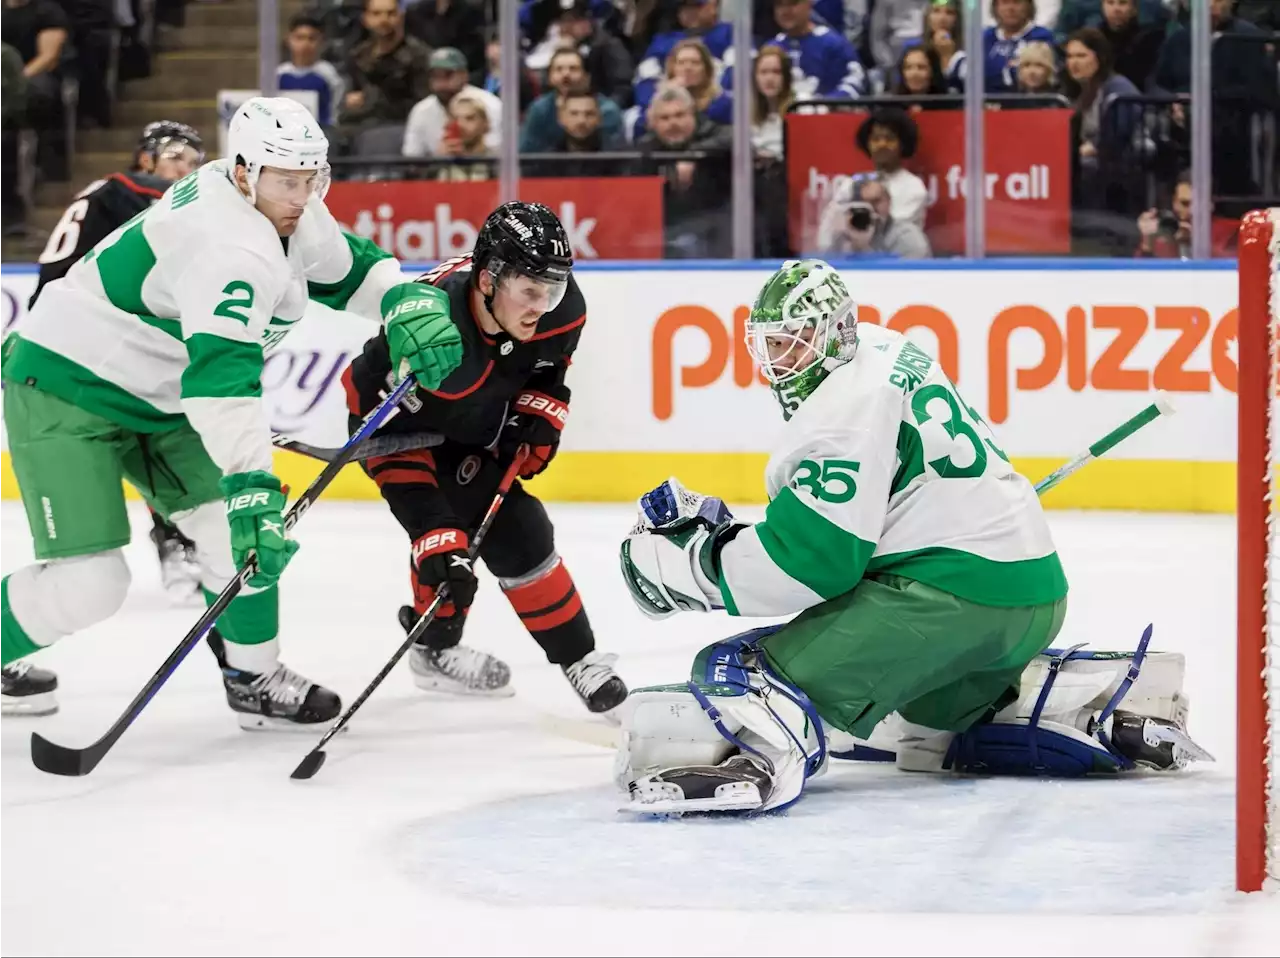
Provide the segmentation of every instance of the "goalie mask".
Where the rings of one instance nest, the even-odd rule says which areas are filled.
[[[753,304],[747,324],[746,345],[754,361],[769,382],[786,418],[810,395],[832,370],[854,358],[857,345],[857,308],[837,270],[821,260],[787,261],[764,285]]]

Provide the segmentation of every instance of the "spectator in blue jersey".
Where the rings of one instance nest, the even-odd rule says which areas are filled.
[[[843,35],[815,18],[813,14],[813,0],[774,0],[774,16],[781,32],[771,41],[788,52],[795,66],[794,85],[798,100],[817,98],[858,98],[866,93],[866,80],[863,68],[853,47]],[[724,79],[725,86],[730,90],[729,79]]]
[[[1041,41],[1054,45],[1055,39],[1052,31],[1035,23],[1036,7],[1035,0],[992,0],[990,9],[996,24],[983,30],[984,66],[986,91],[990,93],[1013,92],[1018,87],[1014,65],[1021,48],[1025,43]]]
[[[732,52],[732,26],[720,20],[719,0],[678,0],[677,16],[680,29],[657,34],[650,43],[636,70],[634,85],[635,104],[643,112],[647,107],[659,82],[663,78],[668,59],[676,44],[683,39],[690,38],[702,40],[715,62],[715,75],[717,80],[727,64],[724,57]]]
[[[688,90],[693,98],[697,112],[718,124],[730,124],[732,120],[732,97],[724,92],[718,80],[716,66],[709,50],[700,39],[689,37],[678,41],[668,55],[665,65],[665,79]],[[645,114],[633,107],[627,114],[636,113],[632,123],[632,141],[637,140],[646,132]]]
[[[344,85],[337,68],[329,61],[319,58],[325,39],[323,24],[318,17],[305,13],[294,15],[290,22],[287,43],[290,59],[277,67],[277,84],[280,91],[306,90],[315,91],[317,98],[316,118],[325,128],[335,123],[336,107],[342,100]]]

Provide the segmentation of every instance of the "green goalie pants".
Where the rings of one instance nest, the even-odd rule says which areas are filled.
[[[179,518],[208,503],[221,503],[220,471],[208,455],[198,434],[185,420],[175,429],[152,433],[137,433],[94,413],[25,384],[5,382],[3,393],[4,421],[12,466],[22,497],[37,560],[55,560],[94,555],[123,547],[132,539],[122,480],[127,480],[160,515]],[[275,587],[257,592],[241,593],[218,620],[218,629],[226,640],[244,645],[263,643],[277,636],[278,596]],[[6,664],[41,647],[30,639],[11,610],[9,590],[11,575],[3,579],[3,660]],[[226,581],[206,581],[204,593],[210,605]],[[222,566],[230,568],[229,554]]]
[[[808,695],[823,720],[864,740],[877,723],[896,710],[907,721],[939,730],[964,731],[995,707],[1002,707],[1016,699],[1021,671],[1056,637],[1065,616],[1066,600],[1028,607],[1003,608],[979,605],[905,577],[886,575],[864,580],[851,592],[809,609],[760,642],[771,665]]]

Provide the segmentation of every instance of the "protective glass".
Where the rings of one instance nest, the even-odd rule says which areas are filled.
[[[285,170],[272,167],[264,167],[257,177],[256,190],[258,197],[268,202],[301,210],[312,196],[324,197],[329,185],[329,168],[327,164],[319,170]]]
[[[175,171],[179,177],[185,176],[197,169],[203,162],[205,158],[205,154],[185,141],[178,139],[169,139],[161,142],[155,151],[154,156],[157,162],[163,159],[172,161],[175,165]]]

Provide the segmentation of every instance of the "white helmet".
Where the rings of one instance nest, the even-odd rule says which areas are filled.
[[[268,166],[285,170],[319,171],[316,193],[323,197],[329,178],[328,141],[320,125],[306,108],[298,101],[285,97],[272,98],[257,96],[246,100],[237,110],[230,122],[227,137],[227,156],[234,163],[243,163],[247,169],[250,203],[255,202],[257,182],[263,168]]]

